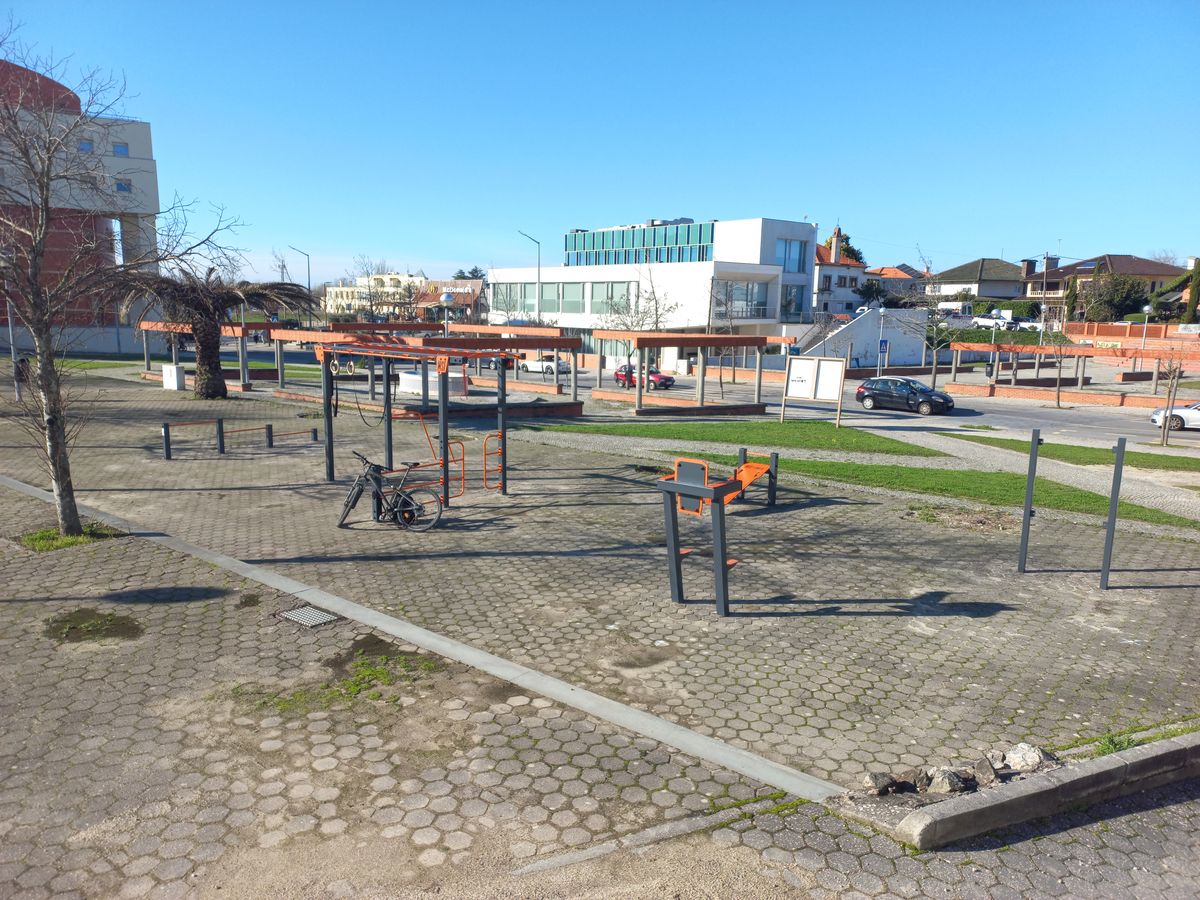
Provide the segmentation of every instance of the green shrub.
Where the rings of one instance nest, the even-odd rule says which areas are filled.
[[[1037,301],[1027,300],[1005,300],[994,298],[981,298],[972,302],[972,315],[985,315],[994,309],[1011,311],[1014,317],[1039,318],[1041,311],[1040,305]]]

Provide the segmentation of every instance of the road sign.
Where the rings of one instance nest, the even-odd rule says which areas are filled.
[[[879,351],[880,355],[885,355],[888,350],[889,339],[879,339]]]

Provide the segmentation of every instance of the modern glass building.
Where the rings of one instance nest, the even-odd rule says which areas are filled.
[[[588,231],[575,229],[564,236],[565,266],[694,262],[705,262],[713,260],[713,242],[714,222],[697,223],[685,221],[669,224],[653,224],[626,226]]]

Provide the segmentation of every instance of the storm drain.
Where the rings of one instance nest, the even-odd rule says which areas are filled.
[[[280,613],[281,617],[306,627],[311,628],[337,621],[340,617],[328,611],[309,605],[305,605]]]

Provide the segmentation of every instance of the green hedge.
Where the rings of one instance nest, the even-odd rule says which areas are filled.
[[[1004,300],[984,298],[972,301],[972,315],[985,315],[994,309],[1003,310],[1011,310],[1014,316],[1021,317],[1036,318],[1040,316],[1041,310],[1040,305],[1037,301],[1025,300]]]

